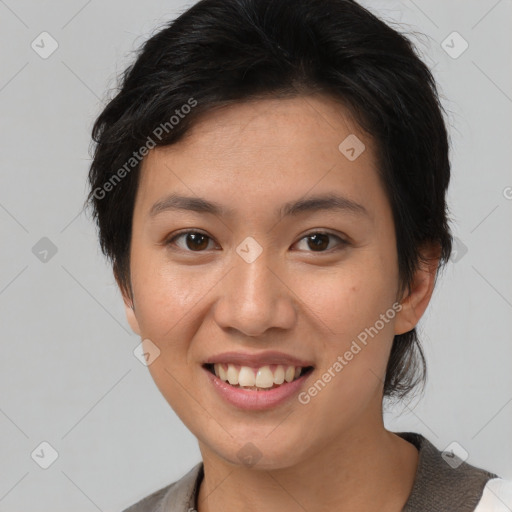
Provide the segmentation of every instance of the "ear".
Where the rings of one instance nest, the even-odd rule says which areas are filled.
[[[137,319],[135,315],[134,309],[129,301],[129,300],[122,299],[124,300],[125,308],[125,312],[127,320],[131,328],[136,334],[140,336],[141,334],[139,324]]]
[[[116,274],[115,278],[119,288],[122,295],[123,300],[125,309],[125,314],[128,322],[131,328],[137,335],[141,336],[140,327],[138,321],[135,315],[135,310],[134,303],[130,297],[128,291],[124,285],[120,281]]]
[[[425,247],[421,250],[422,259],[420,262],[419,267],[414,274],[410,289],[405,291],[400,302],[402,309],[396,314],[395,329],[395,334],[402,334],[415,328],[420,319],[424,313],[430,301],[434,288],[440,256],[440,246],[436,244]]]

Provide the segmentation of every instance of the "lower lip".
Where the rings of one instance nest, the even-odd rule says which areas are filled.
[[[207,369],[203,368],[214,388],[227,402],[241,409],[250,410],[263,410],[278,406],[289,399],[297,393],[303,385],[306,379],[311,375],[312,371],[310,371],[306,374],[289,383],[285,383],[277,387],[265,391],[247,390],[240,388],[233,387],[228,383],[223,381]]]

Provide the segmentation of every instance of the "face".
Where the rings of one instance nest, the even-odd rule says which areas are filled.
[[[152,150],[143,162],[134,211],[131,250],[131,277],[134,311],[126,307],[129,323],[156,356],[148,369],[166,400],[208,453],[238,465],[249,455],[263,468],[291,467],[332,444],[334,439],[346,439],[381,428],[381,398],[386,366],[394,334],[408,329],[397,301],[399,279],[394,226],[390,206],[378,175],[373,142],[350,118],[345,108],[324,96],[307,96],[290,99],[271,99],[239,104],[207,113],[178,144]],[[215,376],[206,362],[219,362],[235,383],[252,374],[263,390],[239,389]],[[298,379],[277,385],[287,371]],[[195,203],[176,196],[204,200]],[[308,370],[289,370],[290,365]]]

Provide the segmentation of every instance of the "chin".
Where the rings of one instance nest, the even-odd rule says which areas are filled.
[[[209,444],[209,451],[211,450],[228,463],[241,468],[256,470],[272,470],[289,468],[301,463],[305,456],[302,451],[298,452],[296,447],[301,443],[298,441],[291,441],[285,445],[283,443],[263,438],[250,440],[251,436],[242,437],[248,441],[231,440],[227,446],[219,446],[218,443]]]

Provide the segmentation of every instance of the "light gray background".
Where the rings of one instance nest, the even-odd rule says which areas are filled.
[[[3,337],[0,379],[0,511],[117,511],[180,477],[201,459],[196,441],[172,411],[155,386],[148,371],[132,354],[140,339],[130,331],[111,271],[100,253],[93,224],[81,210],[86,191],[91,126],[118,74],[132,60],[133,52],[148,36],[192,3],[153,0],[142,2],[110,1],[0,0],[1,67],[0,72],[1,181],[0,194],[0,324]],[[453,172],[450,197],[454,233],[458,239],[459,255],[447,267],[420,327],[431,373],[424,397],[390,410],[385,419],[389,429],[420,431],[441,449],[456,440],[469,454],[468,461],[512,479],[512,357],[511,326],[512,300],[511,157],[512,74],[510,65],[512,1],[418,0],[363,2],[385,20],[403,23],[403,30],[427,34],[414,39],[438,80],[449,115]],[[42,59],[30,46],[43,30],[49,32],[60,46],[48,59]],[[45,440],[58,452],[58,459],[47,469],[42,469],[30,455]],[[461,56],[453,60],[440,45],[455,30],[470,44]],[[43,263],[31,250],[42,237],[50,238],[58,252]]]

